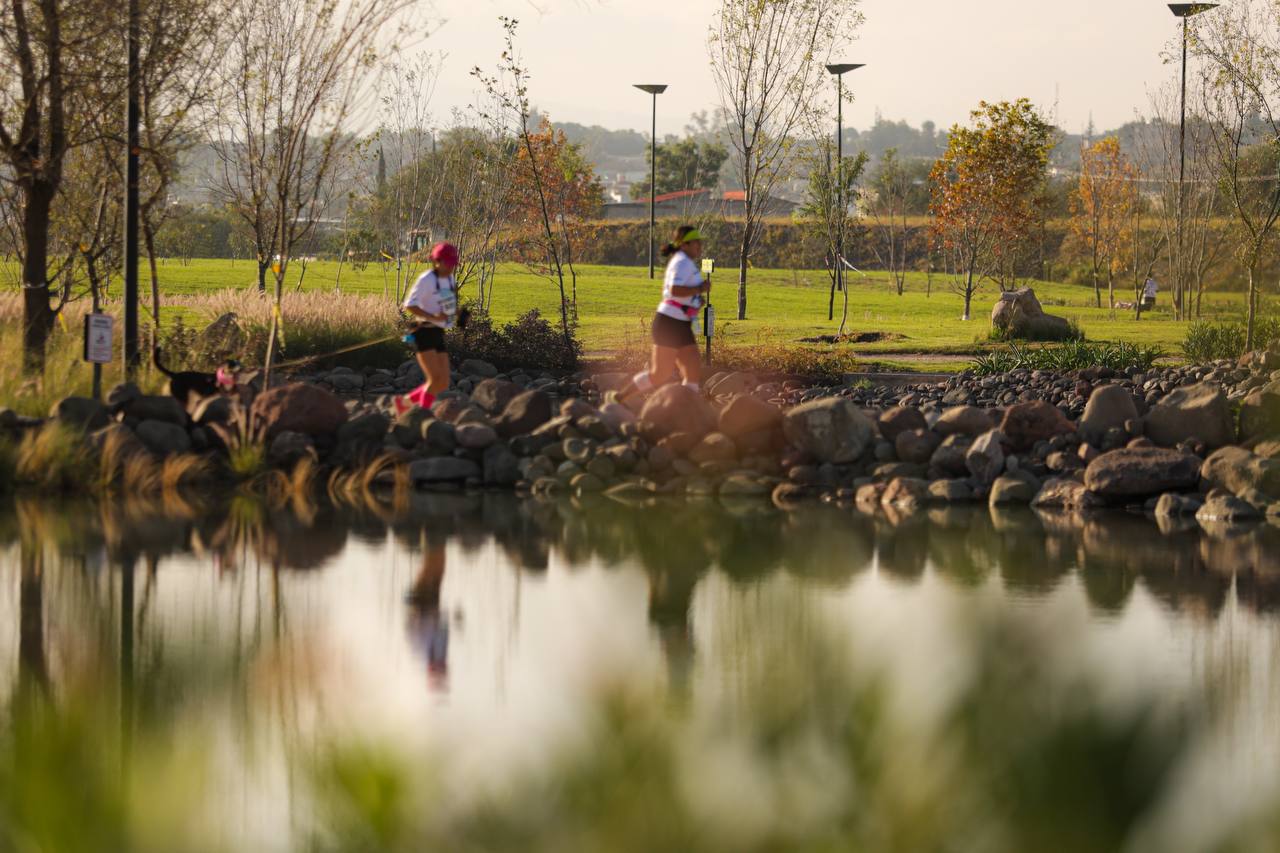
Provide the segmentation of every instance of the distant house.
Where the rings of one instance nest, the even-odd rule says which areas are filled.
[[[740,190],[721,191],[708,189],[678,191],[659,195],[654,200],[655,216],[659,218],[697,217],[711,215],[730,219],[743,217],[745,213],[745,193]],[[643,220],[649,217],[649,199],[641,199],[604,204],[602,217],[607,220]],[[798,208],[797,203],[770,196],[763,204],[764,215],[770,217],[788,217]]]

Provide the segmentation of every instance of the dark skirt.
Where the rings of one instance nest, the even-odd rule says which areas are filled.
[[[679,320],[661,313],[656,313],[652,325],[652,338],[655,345],[662,347],[679,349],[688,346],[696,346],[696,341],[692,329],[692,322]]]
[[[423,325],[412,332],[413,345],[417,352],[446,352],[445,337],[444,330],[438,327]]]

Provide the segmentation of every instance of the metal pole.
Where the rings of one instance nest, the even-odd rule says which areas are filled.
[[[837,166],[836,170],[838,209],[837,244],[837,256],[836,260],[837,276],[837,289],[843,292],[846,285],[843,267],[843,241],[845,221],[845,210],[843,194],[843,143],[842,120],[842,74],[837,74],[838,97],[837,104],[838,121],[837,144]]]
[[[655,276],[655,240],[656,218],[655,210],[656,202],[656,101],[657,93],[653,92],[652,98],[651,155],[651,179],[649,243],[649,276],[652,280]]]
[[[1177,247],[1175,265],[1175,291],[1174,296],[1175,318],[1179,320],[1183,319],[1184,277],[1183,234],[1185,210],[1185,134],[1186,112],[1186,75],[1188,40],[1188,29],[1187,18],[1183,17],[1182,61],[1181,72],[1181,99],[1180,118],[1178,204],[1177,219]]]
[[[126,375],[132,377],[140,364],[138,324],[138,241],[139,219],[140,84],[139,53],[140,29],[138,0],[128,0],[127,65],[127,145],[124,256],[124,352]]]

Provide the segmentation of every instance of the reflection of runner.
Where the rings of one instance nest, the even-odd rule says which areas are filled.
[[[407,626],[411,643],[426,660],[430,684],[434,688],[443,688],[446,679],[449,637],[448,619],[440,604],[440,593],[445,571],[445,550],[443,545],[428,544],[424,555],[421,569],[406,597],[410,610]]]

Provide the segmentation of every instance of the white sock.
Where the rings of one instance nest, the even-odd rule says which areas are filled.
[[[641,392],[646,392],[652,390],[653,386],[652,380],[648,371],[644,371],[635,375],[632,381],[636,389]]]

